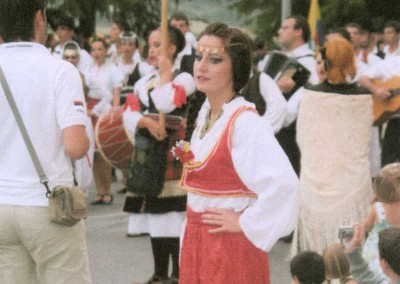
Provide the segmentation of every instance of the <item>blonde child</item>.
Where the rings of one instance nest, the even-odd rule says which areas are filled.
[[[385,275],[384,274],[379,264],[378,239],[378,233],[382,230],[390,226],[396,225],[400,225],[400,163],[394,163],[386,166],[380,171],[374,182],[374,190],[376,197],[376,201],[371,208],[369,213],[363,223],[366,232],[370,232],[363,249],[363,256],[365,260],[369,262],[370,269],[377,274]]]
[[[351,275],[350,270],[350,264],[344,252],[344,246],[341,244],[333,244],[326,249],[323,254],[324,264],[325,262],[325,268],[326,278],[330,281],[336,279],[340,279],[340,284],[357,284]]]

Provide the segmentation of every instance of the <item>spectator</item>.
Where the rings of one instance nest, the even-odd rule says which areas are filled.
[[[378,241],[378,233],[382,230],[390,226],[396,225],[400,226],[400,163],[394,163],[385,166],[376,178],[374,184],[374,190],[377,201],[373,204],[367,217],[364,222],[364,228],[369,234],[363,250],[363,256],[369,263],[371,269],[377,274],[383,275],[383,272],[379,264]]]
[[[392,227],[382,230],[379,234],[379,240],[378,245],[379,251],[380,265],[385,274],[387,275],[390,280],[374,273],[370,269],[367,262],[362,258],[361,251],[361,244],[364,238],[364,232],[362,224],[356,224],[354,227],[354,233],[353,237],[349,242],[345,244],[345,252],[350,262],[352,274],[359,283],[366,284],[400,284],[400,227]]]
[[[73,170],[71,159],[79,159],[85,156],[89,147],[89,140],[85,131],[85,102],[79,74],[75,67],[64,61],[54,58],[44,45],[47,37],[46,5],[44,0],[1,0],[0,5],[0,33],[5,41],[0,47],[0,60],[2,69],[33,145],[49,181],[50,188],[60,185],[73,186]],[[50,222],[46,190],[40,180],[2,88],[0,88],[0,119],[2,127],[0,141],[0,283],[14,284],[39,282],[43,284],[64,283],[91,283],[84,224],[82,221],[71,227],[63,226]]]
[[[333,244],[324,250],[323,256],[325,264],[326,276],[327,280],[340,279],[340,284],[358,284],[354,281],[350,271],[350,264],[345,254],[344,250],[344,246],[341,244]]]
[[[321,255],[315,252],[309,251],[299,252],[296,256],[294,256],[290,262],[290,271],[292,278],[292,284],[322,284],[325,280],[325,268],[324,261]]]

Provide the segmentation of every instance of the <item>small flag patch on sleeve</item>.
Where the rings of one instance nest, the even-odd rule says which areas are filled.
[[[83,102],[81,101],[74,101],[74,105],[77,106],[83,106]]]

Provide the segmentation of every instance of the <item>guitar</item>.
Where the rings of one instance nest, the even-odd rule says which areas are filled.
[[[373,106],[374,122],[374,126],[380,125],[390,118],[392,114],[393,114],[400,110],[400,94],[400,77],[395,76],[388,80],[383,82],[378,80],[373,80],[374,84],[381,87],[385,87],[390,89],[391,95],[388,99],[382,100],[373,96]]]

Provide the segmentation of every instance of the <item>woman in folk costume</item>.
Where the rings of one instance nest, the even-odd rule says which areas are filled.
[[[165,283],[162,281],[178,282],[179,274],[179,234],[185,217],[186,203],[186,192],[180,188],[178,184],[181,172],[179,162],[174,162],[170,149],[177,140],[176,136],[178,132],[164,127],[157,121],[143,115],[150,113],[161,113],[179,116],[183,116],[186,105],[186,97],[194,92],[195,86],[193,78],[189,73],[181,72],[173,67],[174,60],[185,44],[184,35],[176,28],[168,26],[168,41],[165,51],[161,47],[161,30],[157,29],[151,32],[149,38],[149,46],[148,61],[157,68],[139,80],[135,85],[135,95],[129,95],[127,99],[126,110],[123,117],[125,126],[135,135],[135,158],[128,173],[128,194],[124,208],[126,212],[136,213],[133,219],[137,222],[137,226],[150,233],[153,253],[155,270],[154,274],[147,283]],[[172,256],[172,276],[168,277],[169,256]]]
[[[328,246],[338,241],[338,231],[340,225],[351,225],[365,217],[372,197],[372,188],[368,157],[371,138],[371,126],[373,121],[372,108],[372,97],[366,89],[360,87],[355,83],[350,83],[356,72],[353,49],[351,45],[347,40],[341,38],[329,39],[325,46],[317,56],[318,73],[325,73],[325,80],[320,84],[306,87],[300,104],[297,123],[297,140],[301,153],[301,171],[299,188],[300,196],[300,216],[292,247],[293,256],[298,250],[313,250],[321,254]]]
[[[142,77],[153,70],[154,67],[145,62],[140,61],[134,58],[134,55],[139,46],[139,40],[136,34],[130,31],[123,31],[120,36],[120,42],[122,54],[122,57],[118,60],[116,64],[119,69],[124,75],[123,86],[121,92],[121,97],[120,104],[122,105],[126,102],[126,97],[128,94],[133,92],[133,88],[136,82]]]
[[[119,39],[119,43],[121,51],[121,55],[117,61],[116,64],[118,68],[123,74],[124,78],[121,93],[120,105],[125,104],[127,95],[130,93],[133,93],[135,83],[142,77],[154,69],[154,67],[145,62],[141,62],[140,58],[138,60],[134,55],[137,50],[139,46],[139,41],[138,36],[133,32],[129,31],[125,31],[120,33]],[[122,169],[123,179],[122,177],[123,188],[117,191],[119,193],[126,193],[127,191],[126,187],[127,177],[127,173],[126,169]],[[135,229],[130,230],[128,224],[128,232],[127,236],[133,236],[135,233]]]
[[[207,98],[199,113],[196,127],[191,138],[190,147],[184,141],[174,149],[175,155],[185,162],[180,185],[188,191],[187,219],[182,240],[180,284],[216,283],[270,283],[269,267],[267,253],[279,238],[290,233],[297,219],[297,177],[287,157],[279,145],[268,122],[259,116],[254,105],[240,96],[239,92],[248,81],[251,67],[251,42],[249,37],[237,29],[231,28],[222,23],[212,23],[203,31],[197,46],[194,74],[197,89],[206,94]]]
[[[92,117],[93,127],[96,123],[98,118],[99,117],[113,106],[119,106],[123,75],[113,63],[106,62],[107,49],[108,45],[104,37],[98,36],[94,36],[91,41],[91,56],[95,59],[95,63],[88,71],[86,75],[85,73],[86,84],[89,90],[88,92],[87,99],[88,115]],[[102,204],[111,205],[113,198],[110,193],[111,183],[111,167],[109,164],[99,152],[96,152],[94,157],[93,168],[95,181],[97,189],[97,198],[90,204]]]

